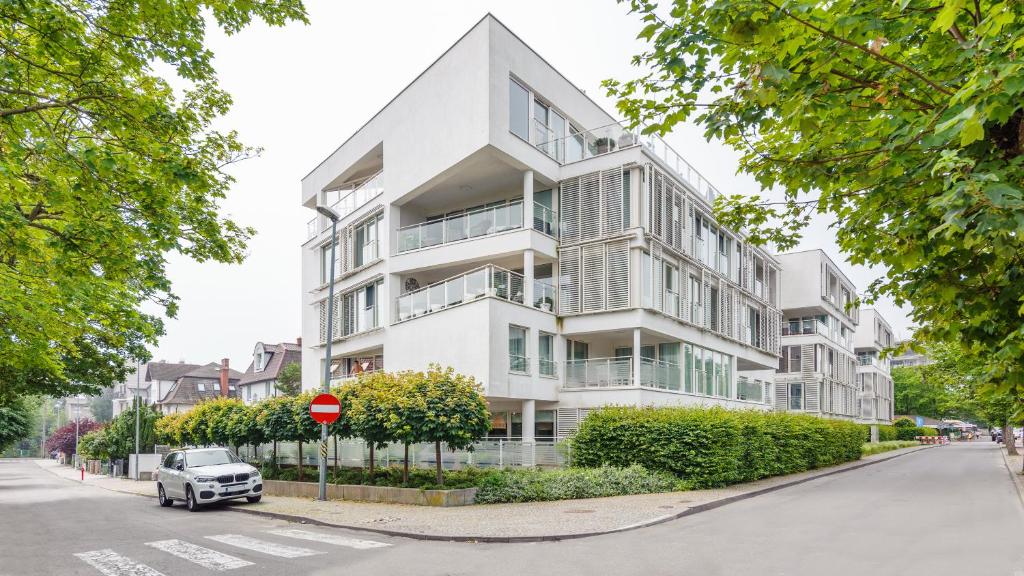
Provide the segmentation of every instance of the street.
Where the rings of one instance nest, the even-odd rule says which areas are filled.
[[[570,541],[520,544],[480,544],[424,541],[292,523],[232,512],[226,507],[213,507],[192,515],[179,504],[164,510],[153,499],[111,492],[58,478],[29,460],[0,461],[0,575],[94,575],[173,576],[239,569],[239,574],[599,574],[818,575],[962,573],[1015,576],[1024,573],[1024,555],[1017,541],[1024,527],[1021,503],[995,444],[980,441],[925,450],[878,464],[816,480],[645,529]]]

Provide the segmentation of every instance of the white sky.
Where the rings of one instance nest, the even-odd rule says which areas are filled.
[[[272,28],[257,24],[230,38],[212,30],[207,43],[214,53],[221,86],[233,96],[235,104],[218,129],[236,129],[246,144],[263,147],[262,155],[231,168],[237,180],[223,205],[224,213],[257,230],[243,265],[199,264],[174,256],[167,270],[180,301],[178,318],[166,321],[166,334],[154,352],[154,360],[208,362],[227,357],[238,371],[247,368],[255,342],[294,341],[300,334],[300,245],[305,239],[305,224],[314,214],[300,206],[300,179],[380,109],[484,15],[489,10],[564,75],[614,114],[613,103],[599,86],[605,78],[629,79],[638,73],[628,62],[641,46],[634,38],[641,27],[637,18],[627,14],[627,7],[609,0],[541,1],[405,1],[339,2],[306,0],[311,24]],[[735,174],[738,156],[729,148],[705,142],[698,128],[682,125],[666,140],[724,193],[758,191],[758,185],[748,176]],[[882,273],[844,263],[824,221],[809,228],[798,250],[822,247],[838,263],[861,290]],[[886,301],[877,305],[899,336],[910,335],[905,314]]]

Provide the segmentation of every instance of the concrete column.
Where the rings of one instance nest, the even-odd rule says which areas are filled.
[[[641,381],[640,378],[641,371],[640,370],[641,365],[640,361],[641,339],[641,328],[633,328],[633,335],[632,358],[632,372],[633,386],[639,386]]]
[[[534,192],[534,175],[532,170],[526,170],[523,174],[523,208],[524,228],[528,229],[532,229],[534,220],[533,212],[534,202],[533,196]]]
[[[524,303],[528,306],[533,306],[535,299],[534,290],[535,268],[535,257],[533,249],[525,249],[523,256],[524,284]]]
[[[877,424],[875,424],[870,426],[870,442],[875,443],[879,443],[879,428]]]
[[[525,398],[522,402],[522,428],[523,426],[522,438],[523,448],[522,453],[524,466],[531,467],[535,465],[535,400]]]

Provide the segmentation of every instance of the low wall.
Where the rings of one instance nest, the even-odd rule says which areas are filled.
[[[345,500],[446,507],[468,505],[474,504],[477,488],[445,490],[424,490],[416,488],[404,488],[357,485],[345,485],[327,484],[327,498],[333,500]],[[271,496],[281,496],[307,498],[317,498],[319,494],[318,483],[288,481],[264,480],[264,494]]]

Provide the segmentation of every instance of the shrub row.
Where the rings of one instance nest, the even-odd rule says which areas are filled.
[[[918,446],[920,442],[914,441],[885,441],[887,442],[871,443],[867,443],[862,446],[862,455],[867,456],[888,451],[911,447]]]
[[[686,489],[686,485],[668,473],[650,472],[638,464],[623,468],[604,466],[593,468],[574,468],[551,470],[525,469],[507,469],[493,472],[482,477],[475,501],[480,504],[562,500],[674,491]]]
[[[808,415],[751,411],[732,411],[719,408],[653,408],[611,407],[592,412],[582,423],[572,442],[573,465],[584,467],[612,466],[625,467],[638,464],[651,471],[668,472],[695,488],[715,487],[797,472],[859,459],[864,441],[862,426],[851,422],[824,419]]]
[[[483,478],[495,471],[474,467],[443,471],[444,482],[443,486],[437,484],[434,469],[410,468],[408,482],[402,482],[403,468],[395,466],[375,468],[372,475],[367,468],[351,468],[345,467],[329,471],[328,482],[336,484],[418,488],[423,489],[451,489],[468,488],[480,485]],[[261,474],[265,479],[274,480],[298,481],[297,466],[276,466],[270,462],[262,465]]]

